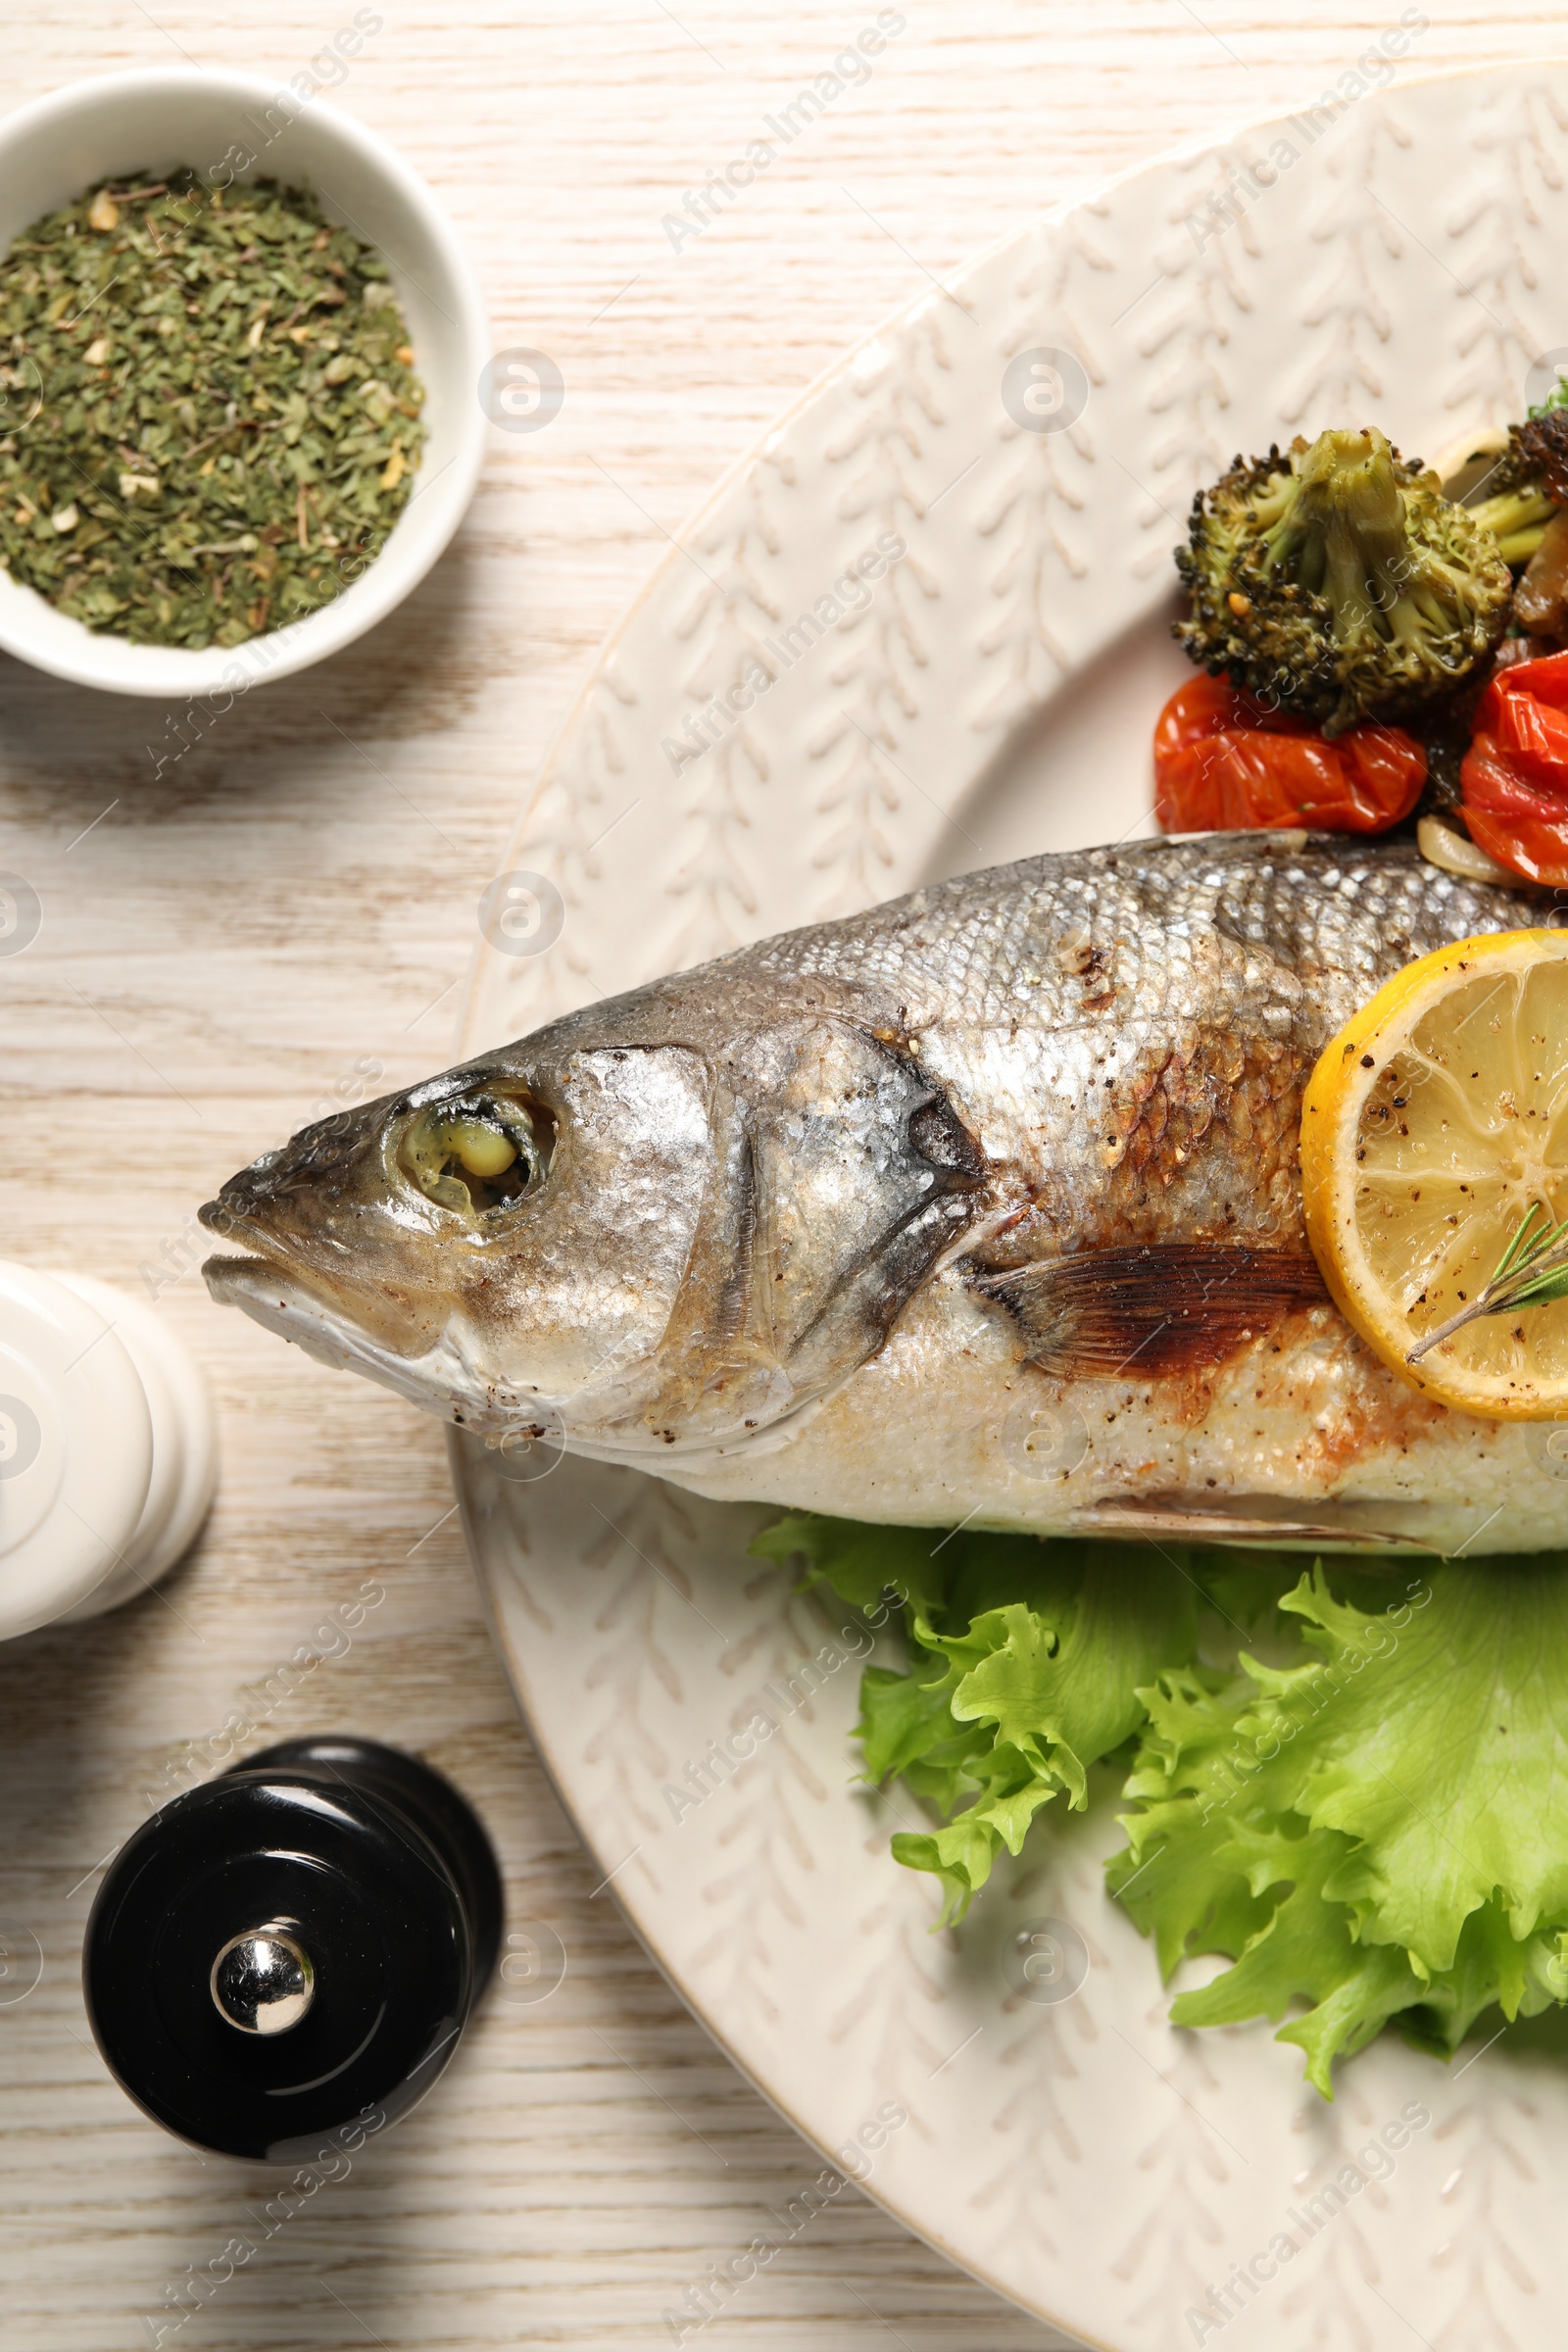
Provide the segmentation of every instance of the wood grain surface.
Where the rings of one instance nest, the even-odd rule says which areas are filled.
[[[598,642],[690,507],[779,408],[883,313],[1020,219],[1173,143],[1315,97],[1399,9],[1155,0],[902,0],[905,23],[875,67],[703,233],[674,252],[662,221],[878,13],[872,1],[458,0],[403,11],[391,0],[336,99],[398,145],[445,201],[478,267],[497,344],[545,350],[565,375],[564,410],[537,435],[501,433],[458,543],[399,615],[331,663],[253,693],[182,751],[176,710],[68,688],[0,658],[0,866],[32,882],[45,913],[34,945],[0,963],[3,1251],[148,1291],[211,1374],[220,1405],[223,1485],[200,1546],[161,1592],[94,1625],[37,1635],[0,1651],[0,1950],[43,1952],[41,1981],[0,1974],[0,2346],[7,2352],[106,2352],[162,2341],[194,2352],[290,2352],[294,2346],[667,2345],[684,2289],[758,2234],[817,2169],[816,2159],[731,2070],[653,1970],[604,1893],[542,1777],[490,1647],[456,1524],[440,1428],[369,1388],[319,1368],[206,1299],[190,1213],[233,1168],[323,1109],[410,1080],[448,1060],[478,904],[527,782]],[[176,2329],[172,2283],[258,2224],[272,2175],[187,2152],[137,2115],[107,2077],[89,2040],[78,1984],[80,1936],[101,1864],[167,1789],[270,1740],[318,1728],[355,1730],[422,1749],[476,1799],[504,1856],[512,1924],[550,1923],[568,1952],[566,1981],[542,2004],[493,1997],[426,2106],[309,2202]],[[833,2203],[702,2332],[714,2352],[903,2344],[919,2352],[1010,2352],[1058,2340],[949,2267],[855,2192]],[[3,0],[8,104],[99,72],[186,60],[292,78],[354,10],[243,0],[77,0],[51,15]],[[1405,73],[1565,47],[1562,10],[1427,4]],[[326,1615],[370,1578],[385,1592],[346,1642]],[[289,1696],[276,1672],[299,1651],[327,1654]]]

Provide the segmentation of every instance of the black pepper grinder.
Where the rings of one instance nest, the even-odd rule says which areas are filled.
[[[415,2105],[450,2061],[469,2013],[494,1969],[504,1918],[500,1875],[486,1833],[463,1796],[430,1766],[379,1742],[318,1736],[280,1743],[170,1803],[134,1834],[111,1864],[88,1922],[83,1955],[87,2013],[102,2055],[127,2094],[155,2121],[199,2147],[233,2156],[298,2162],[352,2126],[373,2132]]]

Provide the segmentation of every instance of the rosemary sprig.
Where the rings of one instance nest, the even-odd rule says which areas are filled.
[[[1436,1346],[1472,1321],[1485,1316],[1512,1312],[1568,1298],[1568,1219],[1554,1225],[1550,1213],[1539,1201],[1532,1204],[1499,1260],[1494,1274],[1477,1298],[1425,1337],[1407,1353],[1406,1361],[1413,1364]]]

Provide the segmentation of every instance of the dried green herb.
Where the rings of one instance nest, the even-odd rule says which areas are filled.
[[[0,564],[85,625],[145,644],[228,647],[297,619],[332,599],[375,558],[410,494],[424,437],[421,387],[384,261],[348,229],[327,221],[311,192],[264,180],[218,191],[185,168],[151,185],[143,173],[101,185],[14,239],[0,272]]]

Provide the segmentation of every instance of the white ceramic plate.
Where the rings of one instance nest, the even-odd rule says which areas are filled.
[[[1464,429],[1517,416],[1568,335],[1568,67],[1537,64],[1410,84],[1158,164],[1012,237],[947,288],[933,288],[835,368],[718,487],[608,644],[522,816],[472,990],[465,1046],[472,1052],[683,962],[988,861],[1115,839],[1148,822],[1150,730],[1162,694],[1186,669],[1170,641],[1171,555],[1196,485],[1271,437],[1374,419],[1406,451],[1432,456]],[[468,1445],[454,1450],[470,1542],[517,1694],[564,1799],[635,1926],[698,2015],[771,2100],[829,2155],[881,2138],[854,2167],[892,2212],[1004,2294],[1081,2337],[1127,2352],[1233,2337],[1262,2347],[1538,2346],[1555,2338],[1568,2271],[1559,2212],[1568,2076],[1513,2035],[1448,2071],[1389,2038],[1343,2070],[1337,2104],[1323,2105],[1267,2028],[1174,2032],[1150,1949],[1103,1894],[1098,1862],[1117,1840],[1108,1789],[1086,1820],[1050,1820],[958,1934],[930,1935],[935,1889],[888,1857],[900,1810],[853,1786],[858,1635],[743,1553],[764,1512],[705,1503],[630,1472],[566,1462],[539,1482]],[[687,719],[746,678],[755,652],[812,612],[828,624],[741,717],[714,719],[702,757],[679,752]],[[1020,1927],[1039,1920],[1089,1960],[1082,1986],[1059,2002],[1026,1993],[1012,1945]],[[699,1771],[710,1750],[761,1711],[779,1725],[738,1771]],[[834,585],[879,538],[906,550],[866,596]],[[1196,2316],[1241,2265],[1230,2319]],[[1404,2145],[1342,2172],[1390,2126]]]

